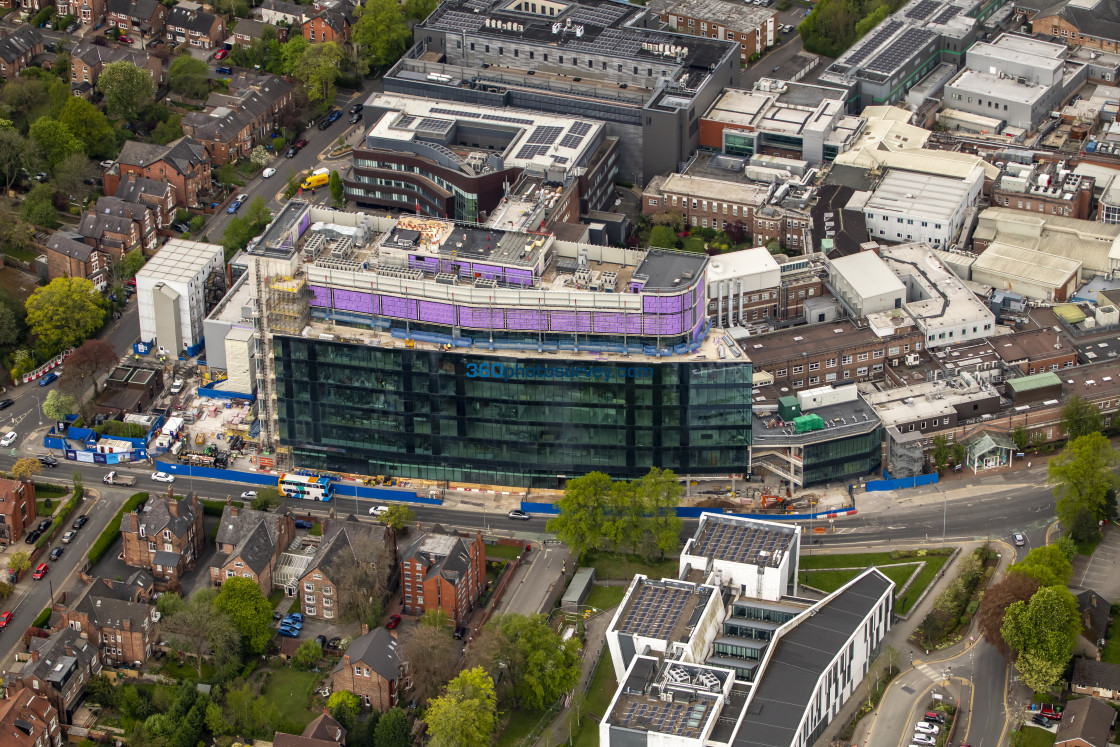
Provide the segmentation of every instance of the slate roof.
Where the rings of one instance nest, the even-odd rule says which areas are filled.
[[[79,595],[69,607],[69,611],[86,614],[92,625],[105,628],[122,629],[127,621],[132,630],[144,629],[150,625],[152,606],[146,603],[133,601],[131,589],[121,584],[110,585],[97,578],[80,591]]]
[[[32,637],[30,641],[30,650],[39,652],[39,661],[28,660],[18,672],[8,672],[6,681],[34,677],[50,683],[59,691],[63,691],[68,680],[75,672],[88,670],[97,653],[95,647],[81,636],[78,632],[66,626],[47,638]],[[66,650],[69,645],[70,653]]]
[[[47,241],[46,246],[49,250],[57,252],[74,259],[84,262],[88,261],[94,249],[94,248],[82,242],[73,239],[60,233],[55,233]]]
[[[141,196],[150,196],[159,199],[164,199],[173,194],[170,183],[155,180],[144,177],[138,177],[133,174],[127,174],[121,179],[114,196],[125,201],[142,204]]]
[[[139,526],[144,528],[146,537],[158,534],[166,528],[171,530],[172,534],[178,537],[184,537],[194,522],[194,509],[191,501],[188,497],[178,501],[178,516],[172,515],[169,508],[169,497],[161,495],[151,495],[138,514]],[[121,531],[127,532],[131,530],[131,514],[125,514],[121,521]]]
[[[315,718],[302,732],[302,736],[306,738],[325,740],[333,742],[345,743],[346,731],[339,723],[328,714],[324,713]]]
[[[97,201],[93,210],[98,215],[109,215],[136,221],[143,221],[151,208],[146,205],[133,201],[128,201],[116,196],[102,196]]]
[[[238,34],[255,39],[262,38],[263,30],[268,24],[258,20],[245,18],[239,20],[234,28],[234,34]]]
[[[336,32],[341,34],[352,22],[350,15],[339,8],[330,8],[323,11],[303,23],[310,23],[315,17],[319,18],[328,26]]]
[[[349,656],[351,665],[359,662],[376,672],[385,679],[392,681],[400,677],[400,660],[397,652],[398,642],[387,629],[379,627],[353,640],[344,653]],[[341,658],[331,672],[336,674],[344,667]]]
[[[267,567],[276,553],[279,536],[278,524],[283,516],[287,515],[287,510],[277,514],[245,508],[239,509],[236,516],[231,515],[233,506],[227,504],[223,510],[216,541],[220,545],[230,544],[234,546],[233,552],[216,557],[214,565],[220,567],[231,557],[238,557],[258,575]]]
[[[444,531],[440,526],[436,525],[432,529],[415,540],[402,555],[401,561],[419,559],[427,568],[427,576],[439,575],[454,585],[469,568],[471,561],[468,541],[461,537]]]
[[[0,40],[0,59],[8,63],[14,62],[17,58],[30,51],[36,46],[43,43],[43,39],[39,31],[26,23]]]
[[[91,67],[101,64],[106,64],[124,59],[129,55],[128,50],[118,47],[99,46],[88,42],[81,42],[73,48],[71,55],[73,59],[78,59]]]
[[[179,27],[205,35],[209,34],[216,18],[213,14],[202,11],[194,11],[185,9],[181,7],[175,7],[170,10],[165,21],[165,26]]]
[[[121,14],[148,21],[150,21],[159,4],[154,0],[109,0],[107,7],[107,12]]]
[[[277,732],[274,737],[272,743],[273,747],[334,747],[337,743],[331,740],[322,739]]]
[[[1093,643],[1105,638],[1107,633],[1111,606],[1107,600],[1091,589],[1079,589],[1075,588],[1071,590],[1077,600],[1081,618],[1082,634]]]
[[[128,235],[131,229],[132,223],[131,218],[115,215],[104,215],[88,212],[82,216],[77,232],[83,236],[95,239],[99,244],[103,242],[109,245],[117,246],[121,243],[118,239],[105,237],[106,232],[124,235]]]
[[[1106,747],[1109,743],[1109,733],[1118,713],[1113,708],[1102,701],[1091,697],[1069,700],[1063,713],[1063,717],[1058,726],[1055,745],[1059,745],[1072,740],[1079,739],[1094,747]]]
[[[361,538],[369,538],[375,541],[388,542],[388,530],[381,525],[361,523],[355,516],[351,515],[344,520],[329,519],[325,522],[322,542],[305,576],[318,569],[330,578],[334,564],[340,559],[342,552],[348,548],[355,552],[354,542]]]
[[[819,190],[817,203],[811,209],[814,238],[819,241],[830,237],[833,241],[833,249],[827,252],[828,259],[836,259],[858,253],[860,244],[869,240],[866,225],[866,220],[862,211],[845,209],[845,206],[851,198],[855,190],[850,186],[838,184],[825,184]],[[825,222],[831,222],[831,237]]]
[[[215,142],[227,142],[237,139],[246,126],[251,123],[252,117],[246,113],[232,110],[222,109],[217,116],[212,112],[190,112],[182,118],[182,126],[191,128],[193,137],[200,140]]]
[[[1120,665],[1083,658],[1075,658],[1073,674],[1071,680],[1071,685],[1090,688],[1097,687],[1120,693]]]
[[[133,140],[126,141],[118,158],[118,162],[125,165],[146,166],[161,160],[165,162],[180,174],[189,175],[195,165],[210,161],[204,145],[189,137],[183,137],[167,145],[161,145]]]
[[[1057,14],[1062,17],[1082,32],[1090,34],[1095,37],[1113,40],[1120,40],[1120,4],[1115,0],[1103,0],[1092,7],[1083,7],[1080,3],[1076,5],[1067,3]],[[1052,13],[1052,9],[1047,9],[1047,14]]]
[[[307,6],[284,0],[265,0],[261,7],[265,9],[302,19],[311,8]]]

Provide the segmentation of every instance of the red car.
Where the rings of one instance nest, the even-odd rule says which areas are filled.
[[[126,36],[118,36],[118,41],[123,44],[130,45],[133,43],[133,38]]]
[[[215,54],[214,59],[218,61],[223,60],[228,54],[228,50],[222,49]]]
[[[391,615],[388,620],[386,627],[388,629],[395,629],[400,623],[401,619],[400,615]]]
[[[39,580],[44,577],[47,573],[49,569],[48,565],[45,563],[40,563],[36,568],[33,574],[33,579]]]
[[[1049,706],[1042,708],[1040,712],[1042,716],[1051,720],[1061,721],[1062,717],[1062,713]]]
[[[297,147],[301,149],[307,146],[308,142],[306,139],[299,139],[293,144]]]
[[[0,629],[6,628],[11,621],[14,614],[10,611],[6,611],[0,614]]]
[[[135,278],[131,278],[126,281],[126,285],[135,288],[136,286],[136,282]]]

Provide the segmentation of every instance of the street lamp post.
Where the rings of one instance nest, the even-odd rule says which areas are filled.
[[[36,399],[38,408],[39,420],[39,425],[42,426],[43,422],[42,403],[39,396],[35,395],[31,395]]]

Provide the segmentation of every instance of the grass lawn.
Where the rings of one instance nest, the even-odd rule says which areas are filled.
[[[1021,738],[1020,747],[1052,747],[1055,742],[1056,735],[1046,730],[1032,726],[1023,726],[1020,731]]]
[[[653,579],[659,579],[665,577],[676,578],[678,572],[679,564],[677,558],[672,558],[647,564],[635,556],[604,554],[600,554],[586,563],[595,569],[597,578],[604,579],[621,579],[630,580],[636,574],[644,574]]]
[[[292,599],[292,604],[289,606],[288,613],[301,612],[301,601],[298,596]]]
[[[841,570],[831,569],[813,570],[800,573],[800,582],[824,592],[829,593],[838,589],[857,575],[862,572],[862,569]],[[885,566],[879,567],[881,571],[895,582],[896,588],[900,589],[915,571],[918,564],[906,564],[908,565]]]
[[[522,548],[516,546],[506,545],[487,545],[485,549],[487,558],[513,560],[517,558],[522,553]]]
[[[614,680],[614,671],[609,653],[604,651],[591,680],[584,706],[584,714],[594,714],[598,719],[604,715],[619,684]],[[599,722],[585,715],[581,720],[579,731],[573,734],[572,743],[573,747],[599,747]]]
[[[496,747],[518,747],[528,734],[537,724],[543,716],[544,711],[533,711],[518,709],[513,709],[509,720],[497,740]]]
[[[269,594],[268,599],[271,606],[275,609],[282,601],[284,597],[284,591],[281,589],[275,589]]]
[[[307,705],[316,685],[324,676],[320,673],[281,668],[272,671],[262,695],[275,704],[285,719],[293,721],[301,730],[320,714],[307,710]]]
[[[178,664],[169,661],[161,668],[161,672],[166,675],[178,680],[198,680],[198,670],[192,659]],[[212,682],[216,671],[214,666],[208,662],[204,661],[202,668],[202,677],[201,682],[206,683]]]
[[[949,559],[950,556],[932,556],[926,558],[927,562],[925,566],[912,583],[905,596],[895,604],[895,613],[904,614],[917,602],[923,592],[933,581]]]
[[[42,517],[51,517],[58,505],[58,502],[51,499],[36,499],[36,508],[37,516]],[[47,501],[50,500],[50,507],[47,506]]]
[[[619,604],[625,595],[628,586],[608,586],[594,585],[587,598],[584,604],[601,609],[609,609]]]
[[[1098,533],[1095,539],[1087,542],[1077,542],[1077,552],[1081,555],[1091,556],[1103,538],[1103,534],[1098,532]]]
[[[35,490],[37,502],[41,499],[45,499],[49,498],[53,500],[67,495],[69,491],[64,487],[51,484],[41,483],[35,483]]]
[[[881,566],[902,564],[919,562],[936,556],[927,555],[919,557],[897,558],[891,558],[888,552],[875,553],[829,554],[800,555],[799,565],[802,570],[809,569],[844,568],[864,568],[869,565]]]
[[[868,565],[874,565],[895,582],[896,590],[901,589],[913,573],[917,563],[925,560],[925,565],[903,597],[896,602],[896,612],[905,614],[919,598],[926,587],[933,581],[949,559],[949,555],[926,555],[921,557],[891,558],[889,552],[879,553],[864,553],[817,555],[803,555],[799,558],[801,582],[826,592],[834,591]]]
[[[1114,664],[1120,664],[1120,615],[1110,625],[1107,635],[1106,644],[1102,653],[1102,661]]]

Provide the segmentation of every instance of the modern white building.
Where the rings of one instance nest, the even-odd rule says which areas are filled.
[[[901,281],[875,251],[862,251],[857,253],[829,261],[829,280],[834,296],[840,299],[854,318],[862,318],[872,313],[901,308],[906,299],[906,288]]]
[[[697,571],[703,580],[721,587],[730,587],[740,594],[767,601],[776,601],[784,595],[796,595],[801,526],[709,513],[703,513],[695,535],[687,541],[679,560],[679,577],[688,578],[690,572]]]
[[[955,178],[891,169],[878,184],[864,206],[865,221],[872,239],[881,242],[926,242],[938,247],[951,245],[958,235],[968,208],[976,203],[983,185],[984,170],[977,166],[968,170],[966,178]]]
[[[212,273],[219,273],[224,277],[224,254],[222,245],[173,238],[137,273],[136,280],[141,342],[153,342],[167,354],[176,357],[183,353],[193,357],[203,348],[203,320],[206,315],[206,295],[207,283]]]
[[[760,247],[725,254],[712,258],[707,267],[708,313],[721,327],[745,323],[746,318],[743,312],[758,304],[762,292],[777,294],[781,281],[781,269],[774,257],[767,249]]]

